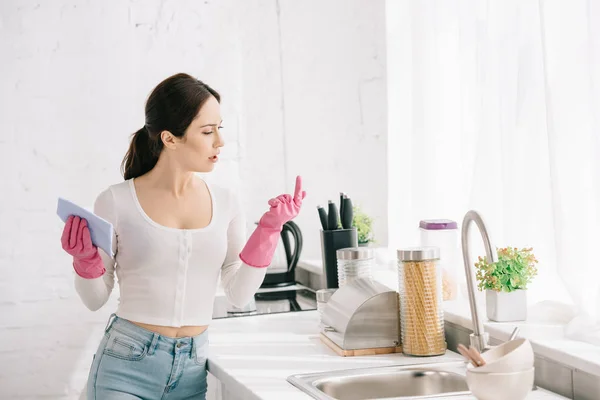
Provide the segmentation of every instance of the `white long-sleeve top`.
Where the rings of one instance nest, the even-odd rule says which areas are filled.
[[[86,280],[75,273],[75,289],[84,303],[90,310],[97,310],[105,304],[113,290],[115,272],[118,279],[120,292],[119,304],[116,313],[119,317],[143,323],[175,327],[194,325],[208,325],[212,318],[213,304],[219,276],[227,298],[235,306],[242,307],[250,301],[265,277],[266,268],[257,268],[244,264],[239,258],[239,254],[246,242],[246,227],[241,205],[231,191],[213,185],[208,186],[211,195],[213,215],[208,226],[198,229],[179,229],[162,226],[151,219],[143,210],[138,200],[132,179],[108,187],[98,196],[94,204],[94,213],[113,224],[114,229],[113,246],[114,259],[99,249],[106,271],[102,277]]]

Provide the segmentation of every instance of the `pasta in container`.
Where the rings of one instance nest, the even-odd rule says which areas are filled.
[[[398,265],[398,279],[401,331],[403,354],[414,356],[435,356],[445,354],[447,347],[445,340],[444,323],[442,281],[442,272],[439,265],[440,251],[438,247],[420,247],[414,248],[401,249],[397,251]]]

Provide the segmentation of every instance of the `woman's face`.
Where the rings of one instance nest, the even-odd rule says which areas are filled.
[[[209,172],[213,170],[215,165],[218,161],[218,155],[222,146],[224,146],[224,142],[219,129],[222,121],[219,102],[211,95],[208,100],[204,103],[199,112],[186,131],[184,136],[178,145],[177,157],[181,162],[185,169],[196,172]]]

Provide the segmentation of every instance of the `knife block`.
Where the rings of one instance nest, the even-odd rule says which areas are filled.
[[[350,228],[352,229],[321,230],[321,243],[323,270],[324,275],[326,278],[326,288],[338,288],[337,260],[336,251],[339,249],[358,246],[357,237],[357,232],[356,228]]]

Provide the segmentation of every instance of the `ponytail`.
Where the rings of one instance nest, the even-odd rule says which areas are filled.
[[[157,164],[159,151],[157,151],[155,143],[151,138],[146,126],[145,126],[133,134],[129,148],[122,162],[122,172],[125,180],[136,178],[150,171]]]

